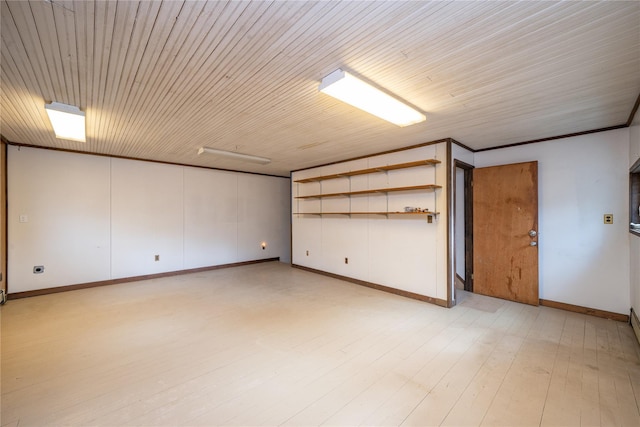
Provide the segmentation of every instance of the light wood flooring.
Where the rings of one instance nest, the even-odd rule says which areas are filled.
[[[0,309],[2,325],[1,426],[97,425],[101,426],[306,425],[442,425],[449,426],[484,425],[513,426],[640,425],[640,349],[628,324],[548,308],[528,306],[458,291],[459,306],[446,309],[270,262],[247,266],[9,301]]]

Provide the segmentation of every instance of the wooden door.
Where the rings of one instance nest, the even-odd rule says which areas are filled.
[[[477,293],[534,305],[539,305],[538,288],[538,249],[537,244],[538,216],[537,162],[522,163],[473,169],[473,290]]]

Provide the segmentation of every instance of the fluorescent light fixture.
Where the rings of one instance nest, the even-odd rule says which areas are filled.
[[[45,109],[55,132],[56,138],[82,142],[86,142],[85,123],[85,113],[75,106],[54,102],[45,104]]]
[[[339,69],[324,77],[319,87],[320,91],[376,116],[402,127],[421,122],[426,120],[425,115],[403,103],[391,96],[365,82],[357,78],[348,72]]]
[[[205,153],[233,159],[262,164],[267,164],[271,162],[271,159],[263,157],[229,151],[206,147],[201,147],[198,151],[198,155]]]

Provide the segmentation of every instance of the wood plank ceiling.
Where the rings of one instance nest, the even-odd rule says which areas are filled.
[[[1,134],[11,142],[130,157],[282,175],[300,168],[449,137],[476,149],[625,124],[640,92],[640,1],[579,2],[283,1],[127,1],[109,2],[43,0],[1,2]],[[341,67],[363,76],[425,111],[428,121],[401,129],[317,92],[322,77]],[[87,115],[87,143],[80,143],[55,139],[43,107],[50,100],[79,106]],[[273,158],[272,163],[264,166],[196,154],[201,145]]]

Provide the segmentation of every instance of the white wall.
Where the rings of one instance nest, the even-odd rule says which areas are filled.
[[[293,264],[300,265],[443,300],[447,300],[447,269],[446,142],[428,146],[296,172],[292,176],[292,181],[305,178],[431,158],[438,158],[442,163],[435,167],[421,167],[303,184],[292,182]],[[435,183],[444,187],[436,192],[402,192],[385,194],[305,200],[295,199],[296,196],[324,193],[417,185]],[[422,207],[441,213],[430,225],[424,216],[409,217],[373,215],[328,215],[322,216],[296,215],[301,212],[366,212],[403,210],[405,206]],[[343,263],[346,257],[350,263]]]
[[[629,290],[628,183],[629,146],[629,129],[620,129],[611,131],[501,149],[475,153],[475,167],[481,167],[537,160],[539,168],[539,249],[540,298],[560,302],[626,314],[630,308]],[[614,225],[605,225],[602,219],[605,213],[614,213]]]
[[[253,260],[278,257],[284,262],[289,262],[289,179],[78,154],[31,148],[8,146],[8,284],[10,293],[149,274]],[[34,265],[45,265],[44,274],[33,274]],[[262,251],[260,243],[267,242],[267,248]],[[20,222],[20,216],[26,216],[27,222]]]
[[[264,258],[279,257],[282,262],[290,263],[290,179],[265,177],[251,174],[238,174],[238,238],[238,261],[254,260]],[[261,248],[261,242],[267,243],[266,250]]]
[[[184,246],[185,268],[195,268],[235,262],[238,258],[238,246],[237,242],[238,228],[238,173],[220,171],[214,174],[205,169],[185,168],[184,173],[184,196],[185,200],[184,223]]]
[[[110,162],[108,158],[95,156],[84,156],[48,150],[8,146],[8,293],[110,279]],[[46,271],[42,274],[32,274],[35,265],[44,265]],[[26,216],[27,222],[20,222],[20,216]]]
[[[630,251],[630,292],[631,306],[636,314],[640,313],[640,237],[629,233]],[[629,129],[629,137],[630,141],[629,152],[629,169],[640,157],[640,126],[634,126]]]
[[[156,163],[117,159],[111,160],[111,209],[112,279],[173,271],[183,270],[183,167]],[[159,255],[159,261],[155,261],[155,255]]]

